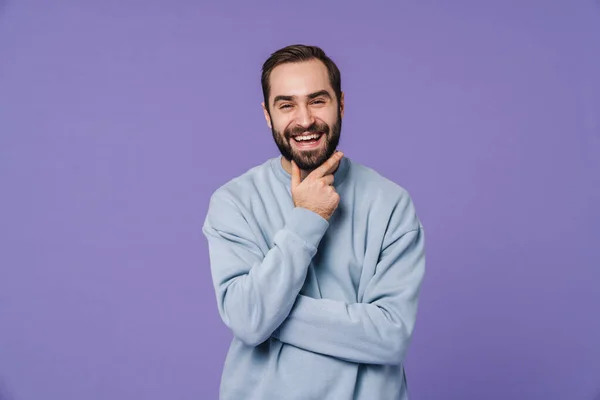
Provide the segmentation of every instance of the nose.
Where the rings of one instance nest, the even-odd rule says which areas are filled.
[[[314,119],[310,110],[307,106],[302,105],[297,108],[297,114],[296,116],[297,124],[305,128],[309,127],[314,123]]]

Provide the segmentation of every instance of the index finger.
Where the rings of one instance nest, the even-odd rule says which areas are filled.
[[[341,159],[343,155],[342,151],[337,151],[339,152],[334,153],[330,158],[309,174],[309,177],[314,178],[320,178],[328,174],[332,170],[333,170]]]
[[[291,160],[292,167],[291,178],[291,184],[294,189],[297,186],[301,183],[301,173],[298,166],[297,165],[294,161],[295,160]]]

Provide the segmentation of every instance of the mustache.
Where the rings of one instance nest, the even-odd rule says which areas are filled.
[[[325,133],[325,134],[329,132],[329,127],[327,124],[314,122],[310,126],[306,128],[301,126],[296,126],[290,129],[285,131],[285,135],[287,139],[308,132],[321,133]]]

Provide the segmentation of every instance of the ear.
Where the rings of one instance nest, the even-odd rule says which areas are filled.
[[[340,101],[340,117],[343,118],[344,114],[344,92],[341,92]]]
[[[261,104],[266,121],[269,128],[271,129],[272,127],[271,117],[270,117],[269,113],[266,108],[264,102],[261,103]]]

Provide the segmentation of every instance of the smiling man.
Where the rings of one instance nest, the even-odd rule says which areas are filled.
[[[314,399],[319,400],[403,400],[408,398],[404,361],[415,326],[419,293],[425,273],[424,231],[410,196],[405,189],[370,168],[350,159],[337,150],[344,112],[344,101],[339,68],[321,49],[314,46],[294,45],[276,51],[263,64],[262,79],[264,115],[280,153],[220,186],[211,197],[203,229],[208,242],[211,270],[220,316],[234,335],[225,363],[220,389],[220,400]]]

